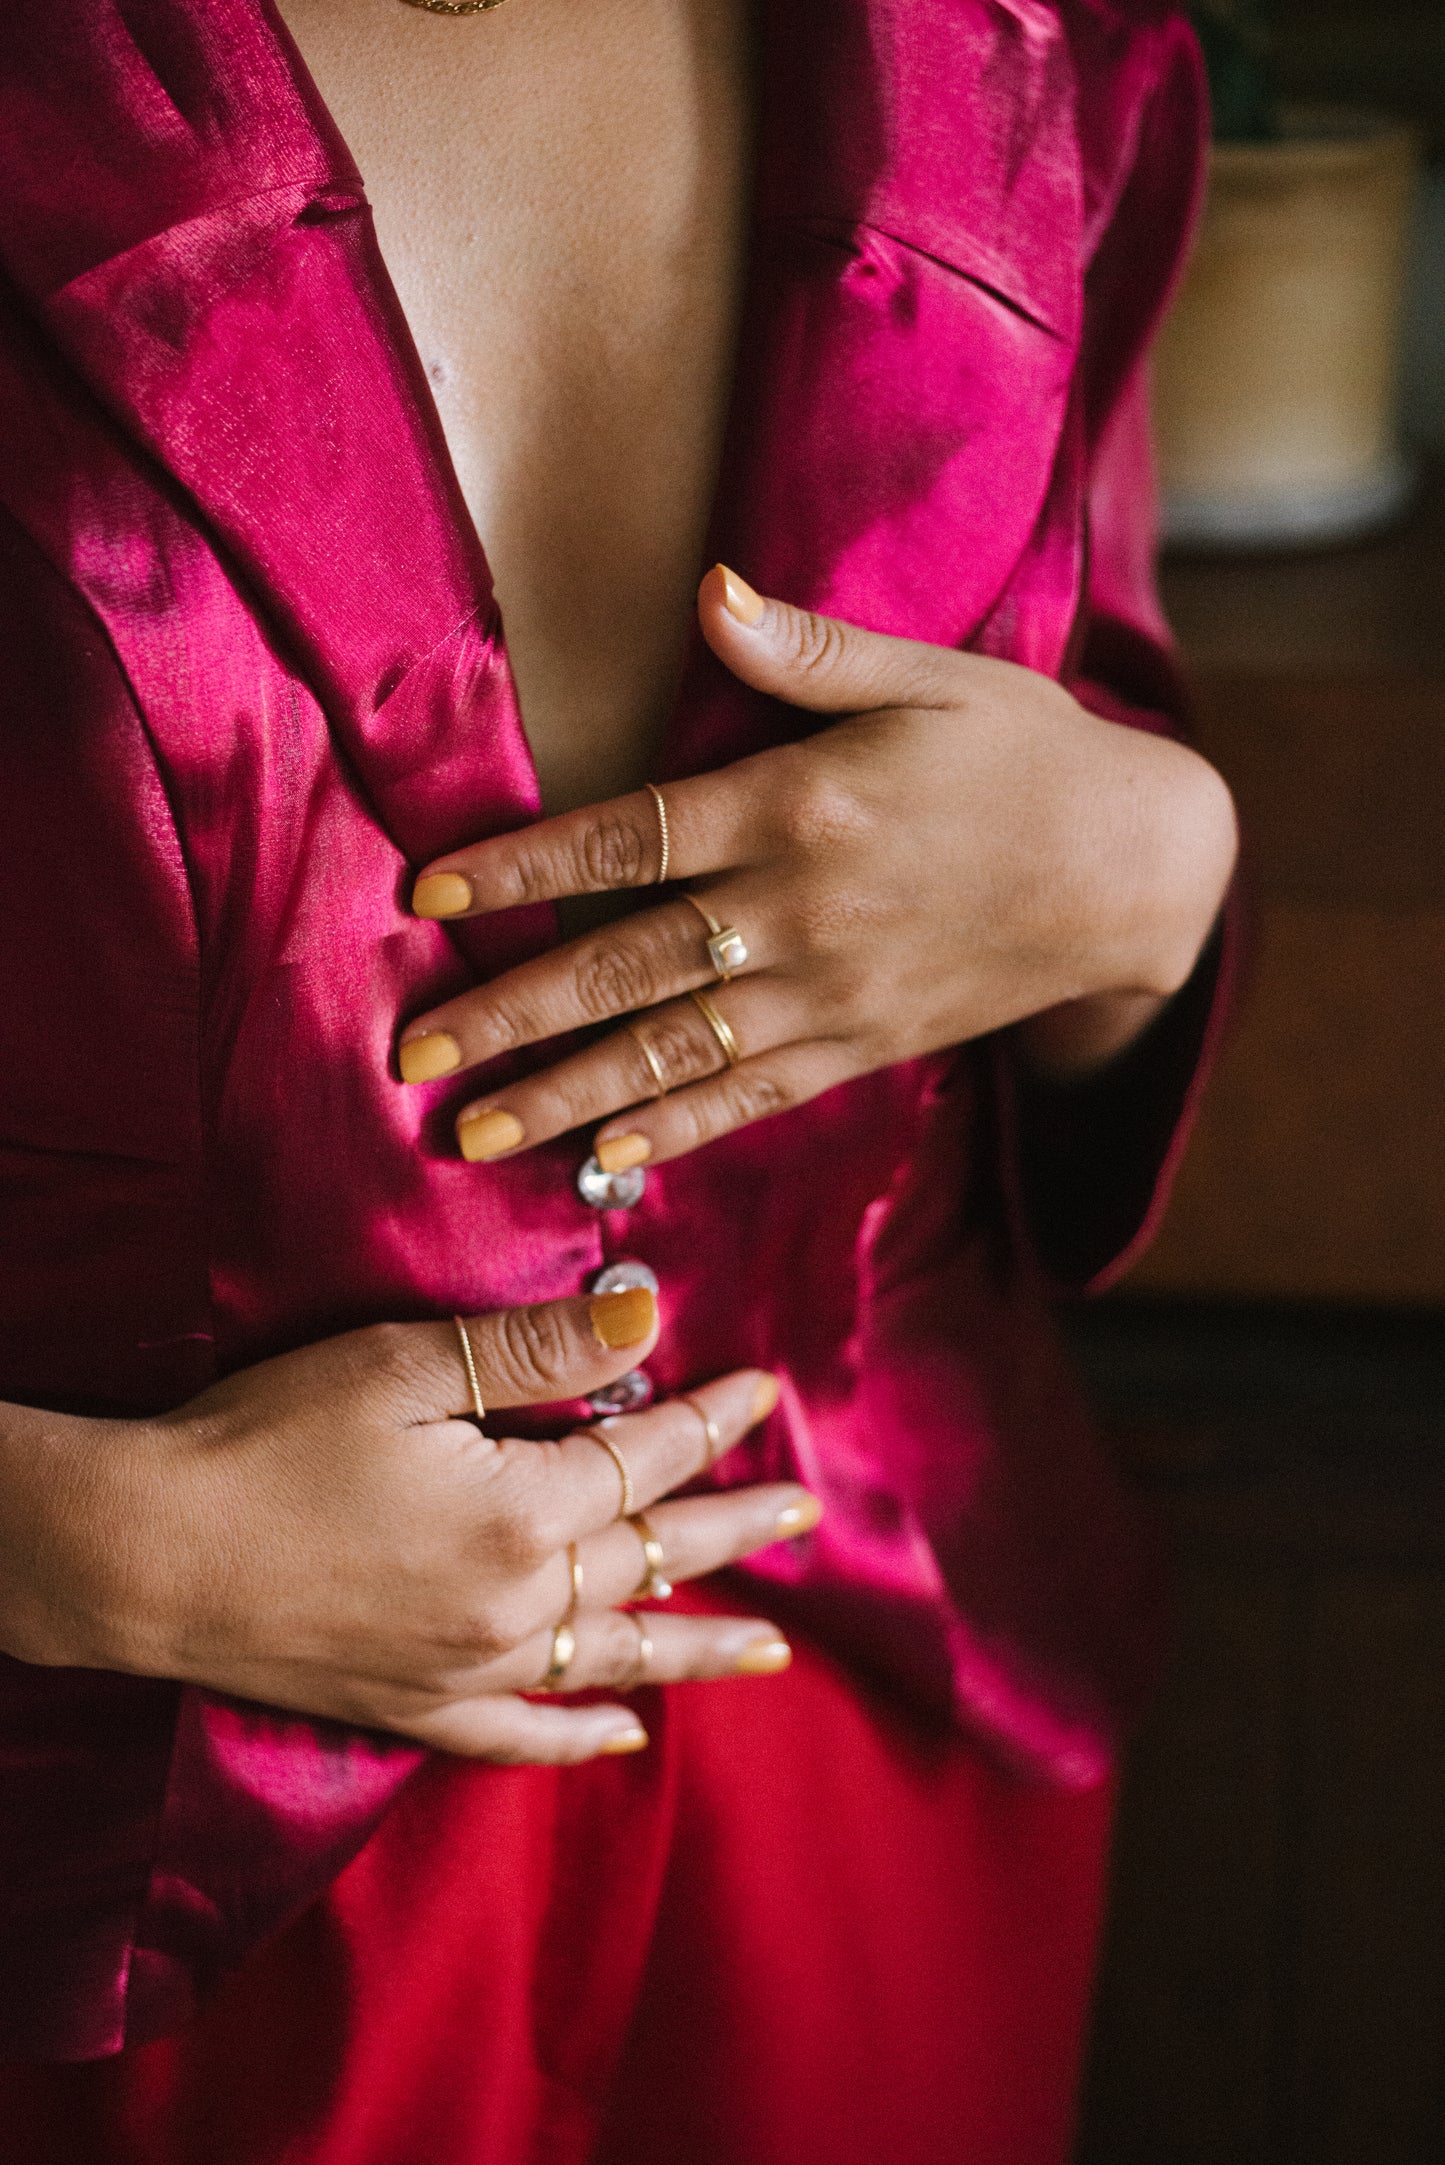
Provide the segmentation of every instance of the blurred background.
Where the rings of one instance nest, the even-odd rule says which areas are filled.
[[[1160,1242],[1121,1289],[1069,1319],[1095,1398],[1122,1458],[1164,1510],[1179,1556],[1180,1596],[1173,1670],[1129,1766],[1079,2165],[1441,2165],[1445,2158],[1445,0],[1209,0],[1195,10],[1212,67],[1217,135],[1209,214],[1156,368],[1156,414],[1166,495],[1166,599],[1198,701],[1201,742],[1236,790],[1249,845],[1253,949],[1245,1000]]]

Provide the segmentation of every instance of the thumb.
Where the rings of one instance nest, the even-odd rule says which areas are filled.
[[[945,705],[957,697],[957,687],[949,683],[949,666],[959,659],[948,649],[870,632],[852,624],[760,595],[734,571],[718,563],[703,577],[698,594],[699,622],[710,648],[743,683],[790,704],[821,713],[858,713],[892,707]]]

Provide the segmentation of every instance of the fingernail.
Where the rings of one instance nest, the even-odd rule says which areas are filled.
[[[804,1492],[796,1501],[786,1506],[779,1512],[776,1522],[778,1536],[788,1538],[809,1531],[819,1523],[823,1514],[823,1508],[819,1499],[810,1492]]]
[[[609,1349],[619,1349],[639,1343],[651,1334],[656,1324],[657,1307],[655,1294],[648,1287],[631,1287],[593,1296],[589,1303],[589,1313],[592,1329],[600,1344]]]
[[[598,1755],[620,1755],[643,1750],[649,1743],[648,1734],[639,1724],[629,1728],[611,1732],[598,1747]]]
[[[423,1083],[452,1072],[462,1063],[459,1045],[450,1034],[438,1030],[400,1044],[398,1055],[399,1069],[403,1082],[410,1084]]]
[[[470,1162],[488,1161],[518,1146],[524,1138],[523,1124],[511,1113],[502,1109],[493,1109],[462,1117],[457,1126],[458,1142],[463,1158]]]
[[[791,1648],[784,1639],[776,1634],[751,1640],[735,1658],[734,1667],[737,1673],[759,1675],[779,1673],[790,1665],[792,1658]]]
[[[725,606],[735,619],[750,628],[756,626],[764,613],[765,603],[753,588],[738,574],[720,563],[717,567],[723,577]]]
[[[759,1379],[755,1392],[750,1421],[757,1423],[769,1416],[778,1403],[781,1387],[779,1379],[771,1373],[764,1373]]]
[[[447,872],[422,876],[415,884],[412,896],[412,910],[416,916],[426,919],[443,919],[462,914],[471,909],[474,898],[471,882],[461,874]]]
[[[596,1144],[595,1153],[599,1164],[604,1172],[610,1175],[629,1170],[646,1162],[652,1154],[652,1142],[641,1133],[628,1133]]]

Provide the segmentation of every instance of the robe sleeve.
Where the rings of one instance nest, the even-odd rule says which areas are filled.
[[[1090,711],[1122,724],[1188,737],[1189,704],[1155,583],[1156,499],[1147,393],[1147,350],[1182,269],[1198,205],[1207,113],[1193,41],[1177,41],[1142,120],[1129,171],[1089,270],[1082,368],[1089,456],[1086,492],[1087,571],[1065,683]],[[1236,973],[1239,938],[1237,899],[1231,894],[1188,982],[1134,1044],[1098,1074],[1076,1082],[1056,1083],[1028,1070],[1005,1035],[996,1045],[1006,1189],[1016,1239],[1061,1290],[1101,1290],[1125,1272],[1157,1231],[1218,1045]]]

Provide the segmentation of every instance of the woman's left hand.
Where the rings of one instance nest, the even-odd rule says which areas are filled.
[[[1204,760],[1174,741],[1093,717],[1055,682],[1010,663],[873,634],[760,597],[719,566],[699,590],[701,627],[714,651],[743,682],[806,710],[847,717],[799,741],[665,788],[668,874],[747,949],[726,983],[712,964],[703,914],[679,893],[535,959],[409,1023],[400,1042],[403,1080],[421,1082],[587,1025],[617,1025],[582,1049],[462,1110],[457,1136],[468,1159],[492,1159],[601,1120],[596,1149],[606,1170],[669,1158],[865,1072],[1031,1019],[1025,1044],[1037,1061],[1058,1073],[1084,1070],[1120,1050],[1187,978],[1214,921],[1234,863],[1235,828],[1228,790]],[[655,795],[644,790],[451,853],[427,868],[413,894],[419,915],[455,917],[656,882],[663,834]]]

